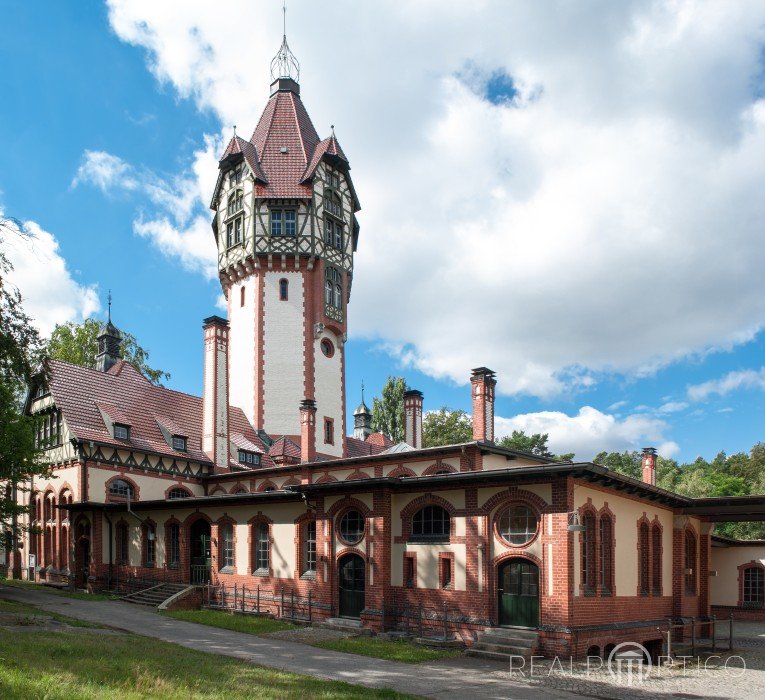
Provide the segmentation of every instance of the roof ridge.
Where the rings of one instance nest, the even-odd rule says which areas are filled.
[[[309,158],[304,140],[295,102],[295,94],[290,92],[289,94],[298,135],[301,145],[301,149],[303,153],[306,165],[308,164]]]

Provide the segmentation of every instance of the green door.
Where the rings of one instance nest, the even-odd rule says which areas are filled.
[[[504,561],[498,568],[498,596],[499,624],[512,626],[537,627],[539,623],[539,575],[538,568],[533,562],[521,558]]]
[[[209,523],[203,520],[198,520],[191,525],[190,540],[191,549],[190,564],[190,583],[198,585],[204,585],[210,583],[211,563],[211,536]]]
[[[365,571],[364,560],[359,555],[350,554],[341,558],[339,564],[339,613],[341,617],[348,617],[359,618],[365,604]]]

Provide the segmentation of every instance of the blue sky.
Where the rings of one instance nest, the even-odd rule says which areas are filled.
[[[303,1],[290,8],[290,44],[303,63],[303,98],[321,136],[333,122],[350,161],[363,209],[347,354],[348,408],[354,410],[363,380],[371,397],[390,374],[400,374],[425,394],[426,408],[469,408],[468,368],[485,364],[499,371],[498,430],[550,431],[553,448],[588,458],[599,448],[624,449],[653,444],[681,460],[743,450],[764,438],[765,395],[762,261],[765,107],[762,102],[762,30],[745,12],[684,18],[679,36],[668,13],[644,17],[645,31],[635,35],[637,6],[578,13],[581,37],[568,37],[565,20],[540,22],[533,3],[510,9],[489,2],[481,6],[488,35],[467,27],[459,4],[448,3],[437,19],[428,1],[406,10],[394,5],[349,13],[346,2],[329,3],[327,16]],[[209,270],[213,241],[205,208],[221,143],[235,122],[248,135],[267,98],[268,62],[280,43],[279,3],[231,3],[231,13],[257,13],[252,31],[221,38],[213,17],[195,8],[174,14],[144,2],[0,3],[5,33],[0,49],[0,210],[42,230],[40,250],[17,252],[18,284],[42,326],[104,312],[107,289],[113,290],[115,323],[139,337],[155,365],[172,373],[171,387],[194,393],[201,392],[201,318],[218,311],[220,286]],[[353,59],[338,84],[324,46],[310,28],[327,21],[349,33]],[[400,51],[385,52],[390,40],[401,41]]]

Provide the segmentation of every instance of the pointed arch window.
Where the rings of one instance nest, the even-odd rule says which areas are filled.
[[[696,595],[696,587],[697,553],[696,538],[694,533],[689,528],[685,534],[685,570],[684,574],[685,582],[685,590],[686,594],[691,596]]]
[[[116,559],[118,564],[125,565],[129,564],[129,529],[127,523],[121,522],[116,527],[115,535],[116,537]]]
[[[151,523],[146,523],[143,527],[143,542],[144,564],[147,568],[154,567],[156,562],[156,528]]]
[[[601,515],[599,524],[600,548],[600,583],[602,596],[609,596],[613,595],[614,587],[614,549],[613,534],[614,530],[612,518],[608,515]]]
[[[638,535],[639,579],[639,594],[645,596],[649,596],[650,574],[649,528],[647,523],[642,522],[639,524]]]
[[[269,570],[270,548],[269,526],[267,522],[262,521],[254,524],[253,528],[254,532],[254,573],[262,575],[267,575]]]
[[[652,569],[652,575],[651,579],[652,591],[653,596],[662,596],[662,531],[658,523],[653,523],[651,530],[651,547]]]
[[[582,534],[581,547],[582,560],[581,561],[581,568],[582,584],[585,596],[594,596],[596,592],[597,565],[596,560],[596,523],[594,514],[590,512],[586,512],[582,519],[582,524],[585,528]]]
[[[339,310],[343,309],[342,296],[343,289],[342,284],[342,273],[338,269],[328,265],[325,270],[325,305]]]
[[[167,538],[166,544],[167,550],[167,563],[170,568],[177,568],[180,564],[180,526],[176,523],[172,523],[166,528]]]

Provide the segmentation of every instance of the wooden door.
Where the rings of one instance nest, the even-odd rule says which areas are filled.
[[[519,558],[506,560],[498,568],[498,597],[499,625],[537,627],[539,623],[539,573],[537,565],[528,560]]]
[[[365,565],[362,557],[355,554],[348,554],[340,559],[339,565],[339,616],[359,618],[365,604]]]

